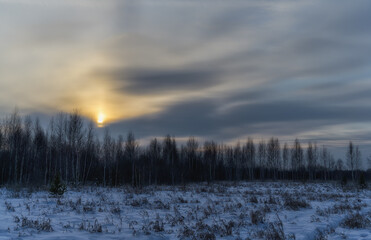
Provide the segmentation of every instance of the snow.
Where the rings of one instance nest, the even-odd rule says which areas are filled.
[[[332,239],[371,239],[371,189],[360,190],[352,187],[345,189],[334,183],[247,182],[233,183],[223,182],[209,185],[205,183],[182,186],[157,186],[147,187],[138,190],[127,186],[116,188],[88,187],[71,188],[60,198],[53,197],[46,191],[33,191],[26,189],[0,189],[0,239],[184,239],[248,239],[268,239],[273,230],[279,232],[281,225],[286,239],[318,239],[320,235]],[[345,218],[353,213],[360,213],[368,224],[360,228],[351,228],[342,224]],[[263,220],[253,225],[251,217],[252,212],[260,212]],[[297,202],[304,205],[294,206]]]

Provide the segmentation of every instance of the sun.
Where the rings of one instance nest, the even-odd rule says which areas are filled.
[[[103,124],[105,119],[105,115],[103,113],[99,113],[97,119],[97,123],[99,124]]]

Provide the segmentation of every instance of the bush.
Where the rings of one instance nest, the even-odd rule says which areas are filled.
[[[360,214],[361,213],[354,213],[356,214],[351,214],[346,216],[341,223],[341,226],[353,229],[366,228],[370,226],[371,225],[371,221],[365,216]]]
[[[215,240],[216,238],[215,234],[211,232],[201,232],[203,233],[199,233],[197,237],[197,239],[204,240]]]
[[[26,217],[22,217],[21,227],[26,228],[32,228],[36,229],[40,232],[43,231],[47,232],[51,232],[54,231],[51,225],[51,220],[49,219],[37,219],[35,220],[29,219]],[[19,218],[16,220],[19,221]]]
[[[149,223],[151,224],[151,228],[152,228],[154,232],[163,232],[164,230],[164,224],[161,220],[157,220],[154,222]]]
[[[285,198],[284,205],[287,208],[291,210],[296,210],[296,211],[300,209],[301,208],[306,208],[310,207],[309,203],[307,202],[303,199],[295,199],[289,196]]]
[[[284,231],[283,224],[281,220],[277,214],[276,215],[277,221],[269,223],[265,230],[265,239],[270,240],[285,240],[286,238]]]
[[[233,231],[233,229],[235,226],[235,222],[231,220],[232,221],[226,222],[222,220],[222,226],[223,224],[222,230],[223,236],[231,236]]]
[[[252,224],[256,225],[262,223],[266,222],[265,221],[265,214],[264,212],[260,210],[256,210],[256,211],[251,210],[250,213],[251,220]]]
[[[61,179],[59,174],[57,174],[52,182],[49,190],[52,195],[57,196],[62,196],[66,191],[66,185],[61,182]]]
[[[185,226],[183,227],[185,228],[180,229],[178,236],[179,239],[195,239],[195,231],[190,228],[191,227]]]
[[[97,218],[94,223],[95,224],[91,226],[89,230],[90,233],[102,233],[102,225],[98,222]]]
[[[5,204],[8,211],[15,212],[15,209],[10,202],[5,201]]]
[[[318,228],[315,229],[314,234],[314,240],[326,240],[328,239],[328,235],[329,235],[335,232],[335,229],[333,227],[329,226],[326,226],[328,227],[322,229]]]
[[[253,196],[250,197],[250,202],[253,203],[258,203],[258,201],[257,197],[253,195]]]

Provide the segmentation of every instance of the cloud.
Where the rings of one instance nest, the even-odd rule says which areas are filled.
[[[301,132],[312,131],[322,127],[352,122],[371,122],[371,111],[370,107],[352,107],[327,105],[320,102],[285,101],[240,105],[224,112],[218,110],[221,106],[219,103],[202,101],[191,101],[172,105],[164,112],[148,117],[142,117],[114,124],[112,127],[116,132],[120,129],[127,129],[132,130],[137,133],[139,137],[162,136],[169,133],[181,137],[195,135],[213,137],[218,139],[231,140],[242,136],[263,134],[261,135],[274,135],[278,136],[295,135]]]
[[[0,79],[1,112],[7,105],[14,104],[46,112],[52,109],[65,110],[75,106],[89,108],[90,115],[99,110],[111,116],[113,132],[123,132],[131,128],[140,137],[161,136],[168,133],[178,136],[193,135],[231,141],[250,134],[257,136],[275,135],[285,137],[304,135],[312,139],[316,137],[311,132],[323,140],[323,129],[333,125],[344,127],[348,135],[360,135],[351,127],[355,124],[371,122],[369,106],[371,54],[370,1],[352,3],[333,1],[228,1],[209,0],[203,1],[123,1],[113,0],[104,2],[86,1],[82,4],[55,2],[50,6],[41,4],[31,7],[23,1],[0,8],[0,34],[4,36],[0,44]],[[332,129],[333,136],[341,141],[347,135],[336,135],[337,129]]]
[[[167,69],[145,69],[140,68],[138,69],[118,69],[106,72],[107,73],[100,73],[105,77],[117,82],[124,86],[122,89],[126,92],[133,94],[153,94],[174,91],[188,91],[208,87],[217,84],[220,80],[216,70],[192,69],[180,68],[182,69],[175,69],[171,68]]]

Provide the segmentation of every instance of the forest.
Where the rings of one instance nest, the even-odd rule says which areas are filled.
[[[168,135],[162,138],[153,138],[147,146],[140,146],[133,133],[129,132],[116,138],[106,129],[103,137],[98,137],[94,123],[88,121],[80,115],[77,110],[70,113],[60,113],[52,118],[48,126],[43,128],[38,119],[33,119],[29,116],[21,117],[16,111],[4,119],[0,126],[0,184],[31,185],[48,185],[56,175],[60,175],[64,182],[75,185],[94,184],[102,186],[115,186],[127,184],[138,187],[147,185],[166,184],[176,185],[197,182],[232,181],[246,180],[250,181],[279,180],[308,181],[322,181],[347,179],[355,181],[364,173],[368,179],[369,172],[361,171],[362,157],[359,148],[350,141],[344,159],[335,159],[330,151],[325,147],[310,142],[304,145],[297,138],[290,146],[286,143],[280,143],[279,139],[273,137],[267,141],[263,140],[256,142],[251,138],[232,146],[211,141],[200,142],[192,136],[184,144],[178,144],[175,137]]]

